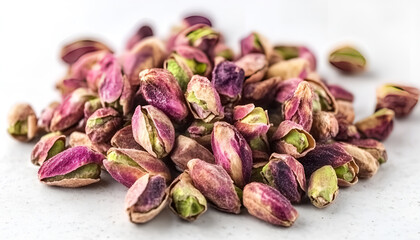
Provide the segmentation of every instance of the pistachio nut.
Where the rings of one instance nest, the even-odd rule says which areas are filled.
[[[243,82],[244,82],[244,70],[234,63],[227,61],[223,61],[217,64],[213,70],[211,83],[220,95],[222,102],[235,102],[241,98]]]
[[[31,162],[36,165],[41,165],[46,161],[64,150],[65,150],[66,146],[66,137],[59,132],[53,132],[43,136],[39,141],[34,147],[31,153]]]
[[[345,143],[341,143],[346,152],[352,156],[356,164],[358,165],[359,169],[358,177],[363,178],[369,178],[376,174],[378,170],[379,166],[379,161],[376,159],[368,152],[351,144]]]
[[[315,138],[317,142],[325,142],[333,138],[338,134],[339,130],[339,125],[337,120],[333,113],[329,112],[322,111],[318,111],[313,113],[313,122],[312,127],[310,131],[311,135]]]
[[[337,176],[335,170],[329,165],[325,165],[312,173],[309,181],[308,190],[308,196],[311,202],[315,207],[320,208],[324,208],[331,204],[335,199],[338,193]]]
[[[313,102],[314,94],[311,88],[309,83],[302,81],[297,86],[293,94],[289,99],[285,101],[283,105],[283,109],[284,119],[292,121],[302,126],[305,131],[310,131],[312,126],[313,118],[312,114]]]
[[[146,25],[143,25],[138,28],[138,29],[128,40],[125,48],[126,50],[130,50],[139,42],[148,37],[150,37],[154,35],[153,30],[150,26]]]
[[[265,37],[260,34],[256,32],[253,32],[244,38],[240,41],[241,49],[241,55],[243,56],[252,53],[261,53],[265,55],[267,59],[270,59],[272,54],[273,48],[270,43]]]
[[[264,54],[258,53],[252,53],[245,55],[236,61],[235,62],[236,65],[244,70],[244,73],[245,83],[249,83],[261,81],[264,77],[267,71],[268,67],[268,62]],[[274,76],[270,76],[268,77],[272,77]]]
[[[17,140],[22,141],[29,141],[35,138],[38,130],[37,119],[36,115],[34,111],[30,105],[25,103],[19,103],[14,105],[11,109],[8,114],[8,127],[7,131],[11,136]]]
[[[124,127],[117,131],[111,139],[111,145],[116,148],[122,148],[131,149],[144,150],[135,140],[133,134],[132,125],[128,125]]]
[[[420,90],[414,87],[396,84],[386,84],[379,87],[376,92],[376,100],[377,98],[376,110],[383,109],[381,108],[386,108],[390,109],[394,111],[396,117],[404,117],[408,116],[416,105],[418,101],[420,94]]]
[[[94,112],[88,119],[86,123],[85,131],[88,136],[92,142],[97,143],[109,142],[109,141],[115,133],[121,127],[122,123],[122,119],[117,111],[112,108],[101,108]]]
[[[87,39],[82,39],[66,44],[61,50],[61,59],[65,62],[70,65],[74,63],[81,57],[86,54],[91,52],[102,51],[107,51],[111,53],[112,53],[112,50],[107,46],[105,44],[95,40]]]
[[[374,113],[374,114],[370,116],[355,123],[355,125],[360,133],[366,138],[372,138],[381,141],[385,140],[391,133],[393,129],[393,125],[394,119],[395,114],[393,110],[385,108],[382,108]]]
[[[384,145],[380,142],[376,140],[372,139],[350,139],[349,143],[362,149],[368,152],[381,164],[385,163],[388,159],[387,151],[386,150]]]
[[[344,46],[336,49],[329,55],[329,60],[330,64],[336,68],[344,73],[348,74],[352,74],[361,72],[365,71],[366,67],[366,60],[364,56],[357,50],[351,46]]]
[[[308,60],[303,58],[294,58],[289,60],[281,61],[270,66],[267,71],[267,77],[269,78],[278,76],[279,77],[286,80],[286,79],[295,78],[300,78],[304,79],[310,71],[310,66]]]

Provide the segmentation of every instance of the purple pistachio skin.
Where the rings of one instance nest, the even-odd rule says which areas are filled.
[[[244,70],[236,65],[235,63],[228,61],[223,61],[215,66],[213,70],[212,77],[212,84],[224,100],[228,100],[229,102],[233,102],[241,98],[242,88],[244,80]]]
[[[315,148],[316,145],[315,140],[308,132],[304,130],[302,126],[294,122],[288,120],[284,120],[286,121],[281,122],[276,131],[273,135],[271,139],[273,146],[275,152],[280,153],[288,154],[296,158],[299,158],[304,156]],[[301,133],[305,135],[307,139],[308,145],[303,151],[299,153],[299,152],[295,146],[291,144],[286,142],[283,138],[287,136],[292,130],[296,130]]]
[[[95,94],[91,90],[84,88],[79,88],[71,94],[65,98],[58,108],[56,109],[52,118],[50,127],[51,131],[61,131],[69,128],[77,124],[83,118],[84,114],[84,106],[85,102],[93,98],[94,98]]]
[[[137,179],[147,173],[151,175],[160,175],[165,178],[168,183],[171,181],[171,175],[169,170],[163,161],[159,159],[154,157],[148,153],[144,151],[134,149],[130,149],[110,148],[108,151],[108,159],[103,162],[106,169],[114,179],[127,187],[131,187]],[[114,154],[130,158],[136,165],[126,164],[119,162],[109,158],[110,154]]]
[[[194,118],[203,120],[205,122],[209,122],[215,120],[221,119],[224,117],[224,113],[220,98],[218,93],[211,83],[207,78],[198,75],[194,75],[188,84],[185,95],[189,109],[190,109]]]
[[[245,82],[245,83],[249,83],[261,81],[264,77],[267,71],[268,67],[268,62],[264,54],[256,53],[251,53],[242,57],[235,62],[235,64],[244,70]]]
[[[390,109],[394,111],[397,118],[404,117],[408,116],[416,105],[418,101],[420,95],[420,91],[418,88],[396,84],[386,84],[377,89],[376,94],[377,101],[376,110],[383,109],[381,108],[386,108]]]
[[[182,91],[177,81],[171,73],[167,70],[154,68],[155,69],[146,69],[140,73],[140,77],[141,85],[139,91],[143,96],[144,98],[149,104],[154,106],[162,111],[172,119],[177,122],[182,122],[188,115],[188,109],[186,105]]]
[[[117,131],[111,139],[111,144],[113,147],[120,148],[143,150],[144,150],[135,140],[133,135],[132,126],[133,125],[128,125],[124,127]]]
[[[31,162],[36,165],[42,165],[45,161],[54,156],[54,155],[51,156],[52,153],[50,151],[53,147],[55,143],[61,141],[63,148],[63,149],[60,150],[64,150],[64,147],[66,142],[66,136],[61,134],[60,132],[56,133],[51,133],[46,135],[41,138],[39,142],[35,145],[31,153]],[[58,155],[58,152],[53,152]]]
[[[90,80],[88,79],[87,79],[90,72],[93,68],[97,68],[100,66],[96,65],[107,55],[110,54],[109,51],[97,51],[89,53],[88,53],[80,57],[75,63],[70,66],[70,72],[68,78],[72,78],[82,80]],[[92,86],[94,91],[95,85],[94,83]]]
[[[101,143],[108,142],[119,128],[121,127],[122,123],[122,119],[117,111],[112,108],[101,108],[94,112],[88,119],[86,124],[85,131],[91,141],[95,143]]]
[[[88,53],[93,52],[100,51],[104,50],[109,52],[112,53],[112,50],[104,44],[98,41],[87,39],[83,40],[81,40],[75,41],[64,46],[61,51],[61,59],[65,62],[70,65],[75,63],[79,58]]]
[[[145,106],[138,106],[135,111],[132,117],[132,127],[134,139],[148,152],[155,157],[162,158],[169,154],[173,147],[175,139],[175,130],[169,118],[161,111],[157,108],[150,105]]]
[[[305,131],[310,131],[312,125],[313,119],[312,111],[313,109],[313,96],[314,94],[309,84],[309,83],[303,81],[299,83],[296,89],[293,94],[293,96],[284,102],[283,106],[284,120],[290,120],[297,123],[302,126]]]
[[[262,53],[266,55],[267,59],[270,59],[272,53],[272,49],[273,49],[271,45],[266,38],[255,32],[253,32],[246,37],[241,40],[240,42],[241,48],[241,52],[242,56],[252,53]]]
[[[199,63],[203,63],[207,65],[206,70],[203,75],[204,76],[209,76],[211,72],[212,68],[212,65],[210,61],[207,56],[203,52],[196,48],[190,46],[186,46],[182,45],[174,48],[174,53],[175,53],[184,58],[190,60],[194,60]]]
[[[187,128],[186,133],[186,135],[193,139],[208,149],[211,150],[211,134],[213,129],[214,123],[206,123],[202,121],[195,121]]]
[[[334,168],[341,166],[353,160],[352,155],[348,154],[340,143],[329,143],[325,144],[318,144],[315,149],[310,152],[303,157],[298,159],[303,166],[305,171],[305,175],[309,177],[313,172],[322,167],[326,165],[330,165]]]
[[[226,171],[221,166],[208,163],[202,160],[198,159],[191,159],[187,165],[189,173],[194,185],[207,199],[213,203],[216,208],[220,210],[225,212],[239,214],[240,212],[241,202],[235,189],[235,186],[232,180]]]
[[[303,80],[300,78],[292,78],[283,81],[280,83],[279,84],[276,97],[276,101],[282,104],[291,98],[292,98],[298,86]]]
[[[234,125],[239,132],[248,140],[250,140],[256,137],[260,137],[266,135],[270,127],[270,123],[269,123],[267,111],[264,111],[266,115],[262,116],[259,114],[253,114],[252,116],[248,116],[255,108],[255,104],[249,104],[245,105],[238,105],[234,107],[233,113],[233,117],[235,122]],[[253,117],[249,120],[248,117]],[[243,119],[246,118],[247,117],[247,119]]]
[[[202,30],[206,31],[206,29],[211,29],[210,25],[204,24],[195,24],[183,30],[175,37],[174,42],[174,47],[178,46],[183,45],[191,46],[199,49],[208,55],[209,55],[214,52],[213,51],[218,42],[219,42],[220,34],[214,31],[210,34],[208,34],[199,38],[195,40],[190,40],[189,35],[190,34],[198,30],[199,32],[202,28]]]
[[[356,126],[351,123],[350,124],[347,120],[340,117],[337,118],[338,126],[338,132],[336,136],[334,138],[335,140],[344,141],[348,141],[352,139],[359,139],[361,138],[360,134],[357,129]]]
[[[289,200],[284,196],[276,189],[270,186],[260,183],[256,182],[252,182],[245,186],[243,193],[243,204],[247,209],[250,214],[262,220],[271,224],[286,227],[290,227],[296,220],[298,216],[298,212],[294,209]]]
[[[371,154],[374,158],[378,160],[379,163],[385,163],[388,159],[388,157],[387,152],[384,145],[380,142],[374,139],[352,139],[348,142],[351,144],[358,147],[359,148],[363,149]]]
[[[154,35],[153,31],[151,27],[147,25],[143,25],[136,31],[134,35],[131,36],[127,42],[126,46],[126,50],[130,50],[131,49],[139,42],[145,38],[150,37]]]
[[[354,100],[354,96],[353,94],[342,87],[338,85],[331,84],[327,84],[327,87],[330,92],[335,98],[337,100],[342,100],[350,102],[353,102]]]
[[[94,163],[95,164],[102,165],[103,155],[95,152],[84,146],[79,146],[70,148],[56,155],[52,158],[42,164],[38,172],[38,177],[40,181],[48,184],[52,184],[45,181],[49,178],[67,174],[85,165]],[[72,187],[77,187],[85,185],[82,181],[81,185],[77,185]],[[90,182],[86,184],[93,183]]]
[[[197,158],[202,160],[206,162],[214,164],[215,160],[213,154],[206,148],[200,144],[196,141],[183,135],[179,135],[175,141],[174,147],[171,153],[170,157],[172,161],[175,165],[177,169],[182,172],[187,169],[187,163],[192,159]]]
[[[253,160],[252,157],[252,150],[244,138],[235,127],[225,122],[215,122],[212,134],[211,144],[215,159],[215,163],[223,167],[231,177],[235,183],[236,186],[243,188],[250,180]]]
[[[317,66],[316,62],[316,58],[312,51],[310,51],[307,47],[303,46],[299,46],[301,47],[298,47],[299,57],[305,59],[309,62],[309,66],[310,70],[315,71],[316,71],[316,66]]]
[[[149,221],[159,214],[166,206],[168,201],[168,191],[165,183],[165,179],[159,175],[153,176],[146,174],[137,180],[129,189],[126,195],[125,200],[125,207],[127,212],[129,216],[130,221],[134,223],[144,223]]]
[[[245,85],[243,91],[243,95],[244,99],[248,102],[248,101],[258,103],[262,105],[266,105],[270,104],[274,100],[276,95],[278,91],[278,88],[282,80],[280,77],[274,77],[262,81],[253,83],[249,83]]]
[[[366,118],[355,123],[358,130],[364,138],[372,138],[381,141],[385,141],[391,133],[393,129],[394,118],[395,114],[392,110],[386,108],[382,108],[384,109],[379,110],[372,115]]]
[[[211,27],[212,25],[211,21],[206,17],[198,15],[190,15],[192,16],[185,17],[183,20],[183,25],[184,25],[188,27],[198,24],[203,24],[207,25]]]
[[[306,188],[306,181],[304,169],[302,164],[290,155],[273,153],[270,157],[270,159],[266,166],[265,165],[261,173],[265,182],[266,183],[280,191],[287,199],[293,203],[300,203],[303,198],[305,194]]]
[[[47,132],[50,132],[50,127],[51,121],[53,117],[55,111],[60,105],[60,103],[58,102],[52,102],[52,103],[47,106],[47,107],[43,109],[39,117],[38,123],[38,127],[42,129]]]

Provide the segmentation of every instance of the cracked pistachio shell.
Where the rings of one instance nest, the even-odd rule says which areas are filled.
[[[212,54],[215,47],[219,41],[220,34],[213,29],[209,25],[205,24],[195,24],[183,30],[178,34],[174,40],[174,46],[178,46],[183,45],[191,46],[199,49],[208,55]]]
[[[243,204],[247,209],[250,214],[262,220],[271,224],[286,227],[290,227],[296,220],[298,216],[298,212],[293,207],[288,199],[281,194],[278,190],[270,186],[257,182],[253,182],[246,185],[243,192]]]
[[[323,111],[337,113],[337,104],[335,98],[330,92],[325,84],[324,84],[320,81],[309,79],[305,79],[306,82],[310,83],[312,90],[313,88],[314,96],[314,100],[313,111]]]
[[[146,25],[143,25],[138,28],[138,29],[128,40],[126,44],[126,48],[124,49],[128,50],[132,49],[137,43],[148,37],[150,37],[154,35],[153,30],[150,26]]]
[[[100,177],[103,155],[95,152],[84,146],[77,146],[61,152],[42,164],[38,172],[38,177],[40,181],[48,185],[64,187],[82,187],[99,181]]]
[[[61,59],[68,64],[73,64],[81,57],[86,54],[91,52],[102,51],[107,51],[111,53],[112,53],[112,51],[109,47],[102,43],[101,42],[89,39],[84,39],[80,40],[77,40],[73,42],[66,44],[61,50]]]
[[[36,165],[41,165],[46,161],[64,150],[65,150],[66,144],[66,137],[59,132],[53,132],[43,136],[39,141],[34,147],[31,153],[31,162]]]
[[[235,122],[234,125],[239,132],[248,140],[250,140],[256,137],[265,136],[267,133],[270,126],[268,115],[267,111],[260,107],[255,107],[255,104],[248,104],[246,105],[238,105],[234,107],[233,113],[233,117]]]
[[[303,166],[305,171],[305,175],[309,177],[318,169],[326,165],[329,165],[333,167],[337,173],[338,181],[339,186],[349,186],[353,185],[358,182],[359,169],[357,165],[350,154],[338,143],[330,143],[326,144],[318,144],[315,149],[299,160]]]
[[[387,151],[386,150],[384,145],[380,142],[376,140],[372,139],[353,139],[349,141],[349,143],[362,149],[368,152],[381,164],[385,163],[388,159]]]
[[[35,138],[38,131],[37,117],[34,111],[30,105],[25,103],[18,103],[13,106],[10,110],[8,114],[8,127],[7,132],[14,138],[19,141],[27,142]]]
[[[364,56],[357,50],[353,47],[351,46],[346,46],[335,49],[331,54],[330,53],[329,60],[330,64],[332,65],[336,68],[344,73],[351,74],[357,73],[365,71],[366,67],[366,60]]]
[[[88,119],[86,123],[85,131],[91,141],[95,143],[99,143],[108,142],[119,128],[121,127],[122,123],[122,119],[117,111],[112,108],[102,108],[95,111]]]
[[[168,183],[171,181],[171,175],[169,170],[163,161],[154,157],[148,153],[144,151],[134,149],[130,149],[110,148],[107,153],[107,159],[103,162],[106,169],[114,179],[122,184],[127,187],[131,187],[135,182],[139,178],[146,174],[155,175],[159,175],[165,178]]]
[[[194,187],[192,180],[188,173],[189,172],[184,172],[176,178],[172,183],[169,188],[169,208],[178,216],[183,219],[191,222],[195,220],[200,216],[207,211],[207,203],[206,199],[203,195],[198,189]]]
[[[208,79],[204,77],[198,75],[194,75],[188,84],[185,94],[185,98],[188,106],[194,118],[203,120],[205,122],[209,122],[221,119],[224,117],[224,113],[223,109],[219,95],[214,87]]]
[[[241,202],[237,193],[237,189],[232,180],[224,168],[218,165],[211,164],[199,159],[191,159],[187,165],[189,173],[194,185],[217,209],[225,212],[239,214],[240,212]]]
[[[378,110],[384,108],[390,109],[394,111],[396,117],[404,117],[408,116],[416,105],[418,101],[420,94],[420,90],[414,87],[396,84],[385,84],[378,88],[376,92],[376,97],[377,101],[376,108]]]
[[[187,164],[189,160],[196,158],[200,159],[209,163],[213,163],[215,162],[213,154],[206,148],[200,144],[196,141],[183,135],[180,135],[176,138],[173,150],[172,149],[170,157],[175,166],[178,171],[183,171],[187,169]]]
[[[381,141],[385,140],[389,136],[393,129],[393,124],[395,115],[394,111],[386,108],[384,108],[377,111],[372,115],[355,123],[355,125],[360,133],[366,138],[372,138]]]
[[[274,77],[262,81],[253,83],[249,83],[244,86],[243,92],[243,96],[246,101],[255,102],[263,104],[269,104],[274,100],[276,95],[278,91],[279,86],[282,81],[283,80],[279,77]]]
[[[327,84],[327,87],[330,92],[332,95],[337,100],[341,100],[349,102],[353,102],[354,100],[354,96],[353,94],[342,87],[338,85],[331,84]]]
[[[345,121],[349,123],[353,123],[355,118],[355,114],[353,104],[352,102],[342,100],[338,100],[336,101],[337,107],[337,113],[335,114],[337,119],[340,118],[344,119]]]
[[[125,207],[129,217],[130,221],[134,223],[143,223],[147,222],[151,220],[155,217],[166,207],[168,200],[168,190],[166,186],[165,180],[162,176],[158,175],[153,176],[146,174],[139,178],[129,189],[126,195],[125,200]]]
[[[109,143],[93,143],[85,133],[74,131],[76,132],[72,132],[69,136],[69,141],[68,143],[69,147],[84,146],[104,155],[103,158],[105,158],[106,153],[111,146]]]
[[[244,70],[237,65],[233,62],[227,61],[223,61],[217,64],[213,70],[212,77],[212,84],[225,102],[235,102],[241,98],[243,82],[244,82]]]
[[[298,161],[290,155],[284,154],[273,153],[270,157],[269,162],[262,168],[261,174],[263,178],[265,183],[275,188],[291,202],[293,203],[297,203],[301,202],[305,194],[306,188],[306,181],[304,169],[303,165]]]
[[[146,69],[140,73],[140,77],[141,85],[139,91],[147,102],[162,111],[172,119],[177,122],[182,122],[188,115],[188,108],[186,105],[182,91],[175,78],[169,71],[162,69],[155,68],[151,69]]]
[[[235,62],[236,65],[244,70],[245,83],[249,83],[261,81],[264,77],[267,71],[268,67],[268,62],[264,54],[256,53],[251,53],[241,57],[241,58],[236,61]],[[270,76],[268,77],[272,77],[274,76]]]
[[[149,37],[139,42],[123,55],[121,59],[121,63],[124,71],[126,74],[131,86],[137,86],[140,84],[139,79],[139,73],[146,69],[161,67],[166,57],[166,54],[163,43],[158,39],[154,37]]]
[[[51,120],[54,114],[55,110],[59,107],[60,103],[55,101],[51,103],[50,103],[47,107],[43,109],[39,117],[38,122],[38,127],[46,132],[50,132],[50,126]]]
[[[212,144],[211,144],[215,159],[215,163],[223,167],[233,180],[236,186],[243,188],[250,180],[253,160],[252,157],[252,150],[244,138],[235,127],[225,122],[215,122],[212,134]]]
[[[244,56],[251,53],[261,53],[265,55],[267,59],[270,59],[272,54],[273,48],[270,42],[265,37],[260,34],[256,32],[253,32],[247,36],[240,41],[241,49],[241,55]]]
[[[273,144],[274,151],[278,153],[282,153],[291,155],[292,157],[299,158],[304,156],[315,148],[316,144],[314,138],[298,124],[288,120],[284,120],[286,121],[281,122],[273,136],[271,140]]]
[[[312,125],[313,119],[313,102],[314,94],[311,88],[309,83],[302,81],[297,86],[293,94],[289,99],[285,101],[283,105],[283,109],[284,119],[292,121],[302,126],[305,131],[310,131]]]
[[[346,152],[352,156],[357,165],[358,165],[359,169],[358,177],[363,178],[369,178],[376,174],[378,170],[379,166],[379,163],[377,159],[376,159],[368,152],[351,144],[343,143],[342,144],[342,145]]]
[[[186,135],[193,139],[208,149],[211,149],[211,135],[214,125],[214,123],[206,123],[202,121],[198,120],[192,122],[192,124],[188,127]]]
[[[50,127],[51,131],[62,131],[70,128],[77,124],[81,120],[83,119],[84,115],[84,106],[85,102],[94,98],[95,97],[95,93],[88,89],[84,88],[79,88],[66,97],[54,113],[52,120],[51,118],[51,123]]]
[[[335,199],[338,193],[338,182],[335,170],[329,165],[325,165],[314,172],[311,176],[309,181],[308,190],[308,196],[311,202],[315,207],[320,208],[324,208],[331,204]]]
[[[133,135],[132,126],[133,125],[128,125],[124,127],[117,131],[111,139],[111,145],[116,148],[124,148],[131,149],[144,150],[135,140]]]
[[[343,141],[347,141],[353,139],[360,139],[360,135],[356,127],[356,126],[351,123],[348,122],[347,119],[345,119],[341,117],[336,117],[338,123],[338,127],[339,129],[337,134],[334,139],[337,140]]]
[[[295,78],[300,78],[304,79],[308,74],[310,71],[309,63],[307,59],[301,58],[296,58],[288,60],[285,61],[281,61],[270,66],[267,71],[267,77],[269,78],[278,76],[279,77],[286,80],[286,79]]]
[[[173,147],[175,139],[175,130],[169,118],[161,111],[157,108],[150,105],[145,106],[138,106],[135,111],[132,118],[132,127],[134,139],[148,152],[155,157],[160,158],[164,157],[169,154]]]
[[[291,78],[280,82],[278,88],[276,96],[276,101],[281,104],[283,104],[289,99],[293,96],[298,86],[303,80],[300,78]]]
[[[316,69],[316,58],[312,51],[310,51],[307,47],[303,46],[294,46],[280,45],[276,45],[278,46],[274,46],[273,51],[272,57],[270,59],[270,63],[273,64],[279,62],[283,60],[287,60],[295,58],[302,58],[307,60],[309,64],[309,67],[311,71],[315,71]]]
[[[110,54],[109,51],[96,51],[89,53],[85,54],[78,59],[75,63],[70,66],[69,73],[67,77],[67,78],[71,78],[75,79],[82,80],[86,79],[90,88],[92,87],[92,90],[96,90],[95,88],[96,84],[92,84],[93,80],[98,76],[87,76],[89,75],[91,70],[99,68],[99,64],[98,64],[105,56]]]
[[[319,111],[313,113],[313,122],[312,127],[310,131],[311,135],[317,140],[315,141],[325,142],[333,138],[338,134],[339,128],[338,122],[336,118],[333,113],[329,112]]]

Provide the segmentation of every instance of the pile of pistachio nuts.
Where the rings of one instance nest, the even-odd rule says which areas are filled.
[[[128,189],[125,199],[125,207],[130,220],[135,223],[143,223],[152,219],[167,206],[179,217],[191,222],[205,213],[209,205],[223,212],[240,214],[244,206],[251,215],[274,225],[291,226],[299,215],[292,204],[310,204],[322,209],[336,200],[339,188],[351,186],[376,174],[380,165],[387,161],[387,153],[382,143],[390,134],[393,128],[394,117],[407,117],[419,99],[419,90],[413,87],[394,84],[385,84],[377,89],[377,103],[374,114],[354,123],[353,94],[337,85],[329,84],[316,73],[316,57],[305,46],[273,45],[261,34],[253,32],[240,41],[241,52],[237,55],[225,44],[223,35],[214,29],[207,18],[200,16],[188,16],[176,27],[165,41],[155,38],[150,26],[143,26],[129,38],[123,53],[117,55],[106,45],[98,41],[88,39],[71,42],[62,48],[61,59],[69,66],[66,74],[56,85],[62,96],[61,101],[51,103],[37,116],[29,104],[18,104],[10,110],[8,133],[19,141],[38,140],[30,156],[32,163],[39,166],[38,177],[43,184],[61,187],[80,187],[99,182],[102,170]],[[361,53],[351,46],[342,46],[333,51],[329,60],[332,66],[347,74],[361,73],[366,67],[366,60]]]

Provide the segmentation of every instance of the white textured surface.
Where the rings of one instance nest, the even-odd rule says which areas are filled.
[[[165,36],[172,25],[180,20],[182,15],[191,12],[203,12],[213,18],[214,26],[225,33],[230,45],[236,47],[239,39],[253,30],[258,30],[274,42],[298,42],[309,45],[316,53],[319,61],[319,71],[327,80],[347,86],[356,96],[355,104],[357,117],[361,118],[371,113],[375,105],[374,92],[379,84],[388,81],[411,84],[420,87],[420,5],[415,1],[358,1],[248,1],[214,1],[168,1],[164,3],[147,1],[1,1],[0,6],[0,100],[3,110],[0,116],[0,239],[208,239],[212,238],[247,239],[309,239],[420,239],[420,190],[419,186],[420,154],[420,107],[416,108],[408,119],[397,120],[391,137],[385,142],[389,155],[389,162],[382,166],[376,176],[347,189],[341,189],[336,202],[326,209],[318,210],[310,205],[296,206],[300,215],[294,226],[288,229],[274,227],[251,217],[245,211],[239,216],[220,213],[211,209],[194,223],[182,222],[167,209],[152,221],[143,225],[134,225],[129,222],[123,208],[126,189],[104,174],[101,183],[79,189],[63,189],[45,186],[37,181],[37,168],[30,163],[29,156],[33,144],[17,143],[5,134],[7,109],[15,102],[30,101],[38,112],[58,95],[53,90],[54,82],[64,74],[65,68],[57,58],[62,43],[80,36],[94,36],[102,39],[116,49],[121,49],[125,40],[138,23],[145,21],[152,23],[158,36]],[[367,56],[370,66],[368,73],[355,77],[340,76],[326,64],[326,57],[331,47],[344,41],[357,44]]]

